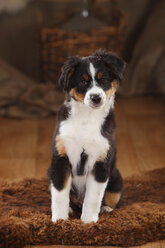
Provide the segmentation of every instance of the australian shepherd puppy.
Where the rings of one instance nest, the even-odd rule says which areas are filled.
[[[64,64],[59,82],[66,93],[66,99],[58,114],[57,123],[53,139],[52,154],[52,161],[49,170],[49,174],[51,197],[51,201],[52,221],[55,222],[60,219],[66,220],[69,214],[70,196],[70,190],[76,191],[77,197],[83,199],[82,208],[81,220],[86,223],[98,221],[100,211],[107,211],[109,212],[117,206],[120,200],[122,191],[122,178],[116,166],[115,122],[113,113],[115,93],[123,76],[123,72],[126,64],[118,57],[112,53],[99,50],[94,55],[87,57],[73,56]]]

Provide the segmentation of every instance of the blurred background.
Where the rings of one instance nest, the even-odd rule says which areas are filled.
[[[63,98],[57,83],[63,62],[71,55],[78,54],[85,56],[91,54],[100,48],[112,51],[124,58],[128,65],[126,70],[125,79],[118,93],[121,96],[127,97],[148,95],[157,96],[165,94],[165,31],[164,33],[165,21],[164,15],[165,7],[165,2],[162,0],[134,0],[132,1],[126,0],[32,0],[0,0],[0,111],[0,115],[24,118],[29,117],[44,117],[56,112]]]
[[[12,179],[28,176],[40,177],[45,176],[51,157],[51,141],[55,124],[55,115],[63,101],[64,95],[58,84],[58,80],[63,62],[71,55],[79,54],[85,56],[93,53],[100,48],[115,52],[127,62],[125,77],[118,92],[115,111],[117,126],[118,166],[124,177],[136,173],[165,166],[165,158],[164,154],[165,146],[165,38],[164,28],[165,24],[165,0],[59,0],[0,0],[0,175],[5,178]]]

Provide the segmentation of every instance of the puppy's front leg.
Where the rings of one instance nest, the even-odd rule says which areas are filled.
[[[64,220],[68,218],[69,208],[69,195],[71,184],[71,175],[68,158],[67,157],[63,157],[55,156],[52,160],[51,166],[49,172],[50,182],[51,200],[52,220],[54,222],[55,222],[59,219],[64,219]]]
[[[99,161],[98,163],[97,161],[91,174],[88,175],[87,180],[86,187],[86,191],[83,205],[81,219],[82,221],[87,223],[92,222],[92,221],[97,222],[99,216],[100,210],[101,205],[104,194],[107,184],[107,172],[105,168],[104,167],[104,163]]]

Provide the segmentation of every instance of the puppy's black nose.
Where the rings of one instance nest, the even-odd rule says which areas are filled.
[[[101,102],[101,98],[100,95],[96,94],[92,94],[91,93],[90,98],[94,104],[99,104]]]

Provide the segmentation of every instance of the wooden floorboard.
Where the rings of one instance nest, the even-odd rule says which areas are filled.
[[[140,173],[165,166],[165,99],[162,98],[142,97],[141,98],[117,99],[116,104],[115,113],[117,125],[116,131],[118,166],[124,178],[135,173]],[[35,177],[39,178],[47,176],[47,170],[49,166],[51,157],[51,141],[55,125],[55,117],[49,117],[49,118],[34,120],[21,120],[4,118],[0,118],[0,176],[11,180],[20,179],[26,177]],[[142,246],[136,246],[143,248],[165,248],[165,241],[152,242]],[[52,246],[27,246],[30,247],[36,248],[57,247],[76,247],[74,246],[63,246],[56,245]]]

